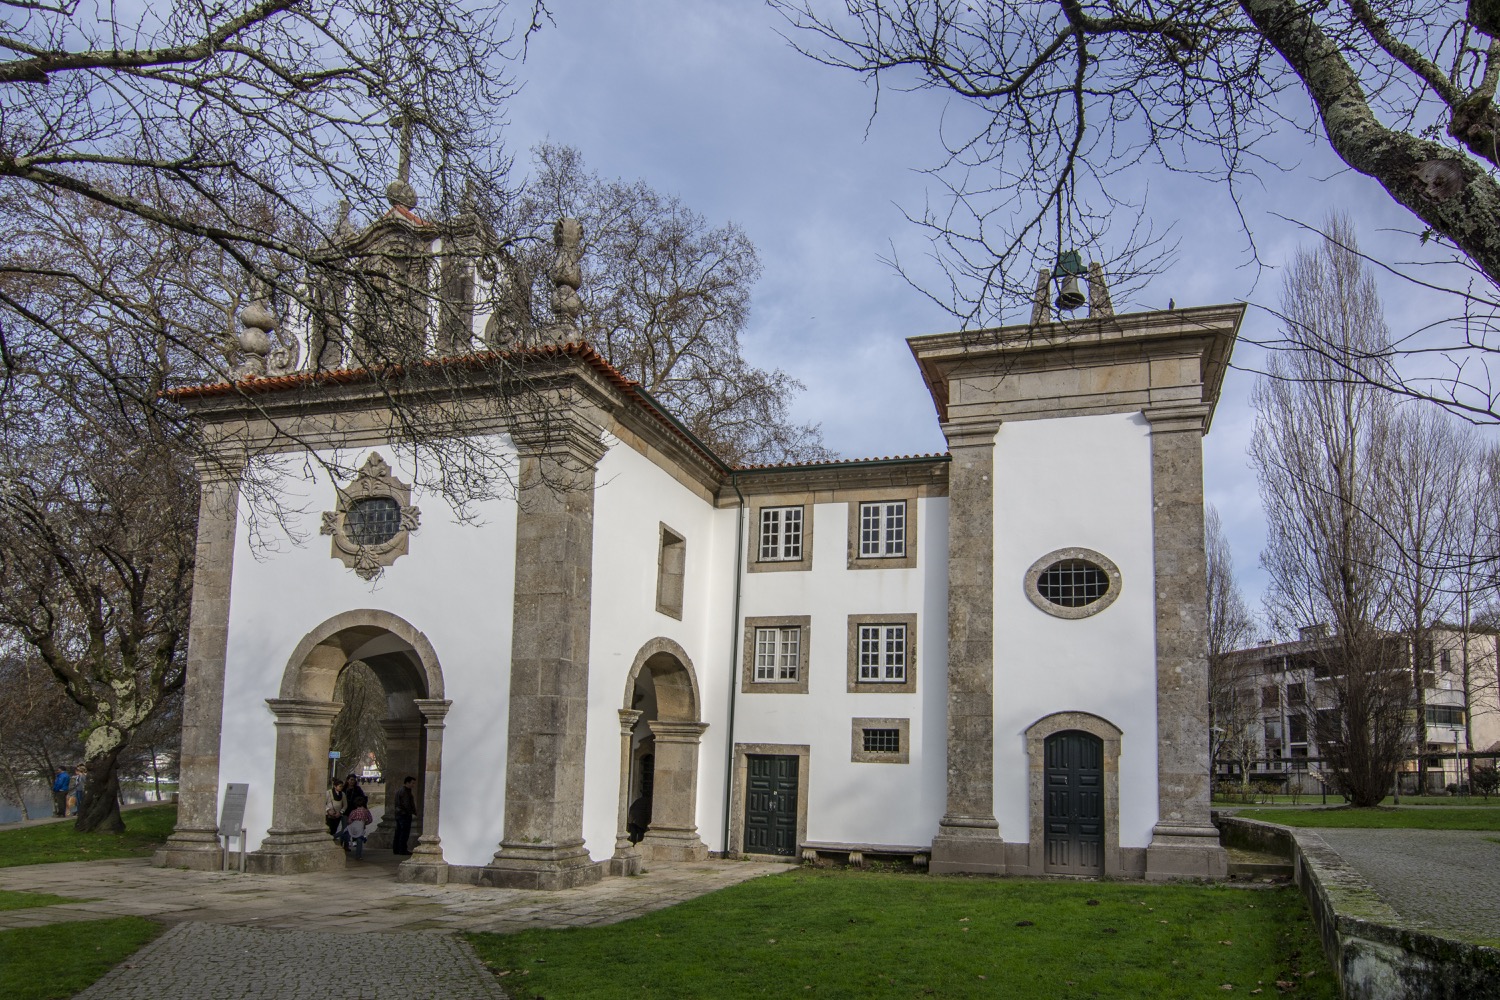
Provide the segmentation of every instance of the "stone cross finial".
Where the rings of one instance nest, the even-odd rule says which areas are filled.
[[[410,117],[402,116],[394,120],[392,124],[399,124],[400,129],[397,179],[387,186],[386,193],[393,206],[398,205],[414,211],[418,203],[418,196],[409,181],[412,140],[412,123]]]
[[[1049,297],[1050,293],[1051,271],[1046,269],[1038,272],[1037,282],[1033,300],[1033,307],[1031,317],[1031,325],[1035,326],[1051,322],[1051,310]]]
[[[554,286],[552,301],[555,323],[549,331],[550,340],[560,343],[576,338],[579,332],[577,320],[582,311],[583,305],[577,290],[581,287],[580,247],[583,231],[582,223],[576,218],[561,218],[554,224],[554,245],[557,251],[557,256],[549,274]]]
[[[1106,317],[1113,316],[1114,312],[1102,265],[1098,263],[1089,263],[1087,277],[1089,304],[1089,316],[1094,317]]]

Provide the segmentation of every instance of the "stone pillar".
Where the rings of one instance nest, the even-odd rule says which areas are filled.
[[[217,871],[221,866],[221,848],[217,833],[217,800],[230,590],[242,463],[200,462],[197,469],[200,485],[200,501],[186,663],[177,822],[175,830],[153,858],[153,865]]]
[[[424,756],[425,764],[421,779],[420,826],[422,833],[411,855],[398,868],[398,881],[444,884],[448,881],[449,870],[441,848],[439,824],[443,736],[446,715],[453,703],[445,699],[416,699],[415,704],[423,716],[426,739]]]
[[[1206,648],[1206,566],[1203,505],[1202,439],[1211,407],[1203,403],[1152,407],[1143,411],[1151,425],[1157,667],[1158,818],[1147,853],[1146,878],[1153,880],[1187,877],[1226,877],[1228,859],[1210,819],[1209,696]]]
[[[385,759],[381,761],[385,798],[384,810],[377,828],[371,835],[367,846],[388,849],[392,847],[395,827],[395,797],[407,775],[415,776],[421,781],[421,756],[423,725],[420,720],[400,719],[385,719],[380,722],[386,745]],[[422,794],[419,786],[417,794]]]
[[[952,458],[949,473],[949,542],[946,790],[946,810],[933,843],[930,870],[935,873],[968,872],[1003,874],[1006,870],[1004,846],[994,812],[994,529],[993,454],[998,421],[943,425]]]
[[[632,751],[634,728],[643,713],[639,710],[621,709],[619,715],[621,730],[621,754],[619,802],[617,820],[617,834],[614,853],[609,866],[610,874],[620,876],[640,874],[641,866],[641,856],[629,839],[628,824],[628,809],[630,802],[630,785],[633,766]]]
[[[329,836],[323,811],[328,777],[328,750],[333,722],[342,706],[338,703],[295,699],[266,699],[276,719],[276,757],[271,826],[260,847],[247,857],[247,870],[262,874],[291,874],[344,868],[343,849]],[[309,661],[316,657],[343,657],[342,650],[319,646],[309,654]]]
[[[656,739],[652,821],[639,847],[643,857],[658,861],[699,861],[707,859],[709,851],[699,836],[696,824],[696,796],[699,749],[702,733],[708,728],[706,723],[652,720],[647,723]]]
[[[582,826],[591,593],[594,488],[597,463],[605,452],[598,429],[561,408],[543,418],[515,422],[510,432],[520,454],[513,641],[510,670],[510,705],[505,797],[505,831],[498,853],[480,875],[480,884],[537,889],[561,889],[596,881],[602,874],[583,845]]]

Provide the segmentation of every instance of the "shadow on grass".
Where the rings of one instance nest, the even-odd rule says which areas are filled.
[[[1331,1000],[1337,996],[1334,974],[1324,960],[1300,895],[1293,889],[1251,890],[1211,886],[966,878],[805,869],[752,881],[617,925],[504,935],[474,934],[468,938],[511,995],[528,1000],[610,1000],[624,996],[669,1000],[706,997],[939,997],[949,1000],[984,997],[1109,998],[1200,998],[1232,991]]]
[[[0,867],[145,856],[151,854],[170,834],[176,822],[176,806],[170,804],[129,810],[121,814],[127,827],[122,834],[104,833],[79,834],[70,822],[53,823],[10,830],[0,830]]]

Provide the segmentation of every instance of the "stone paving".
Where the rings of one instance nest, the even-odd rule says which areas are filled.
[[[463,940],[454,936],[388,933],[351,935],[326,931],[295,931],[201,923],[180,923],[77,996],[81,1000],[262,1000],[358,1000],[397,996],[405,1000],[505,1000],[506,995]]]
[[[1376,890],[1383,900],[1405,920],[1430,929],[1468,939],[1500,939],[1500,845],[1490,838],[1500,837],[1496,832],[1440,830],[1319,828],[1313,831]]]
[[[600,925],[623,921],[734,884],[785,870],[786,865],[754,862],[651,863],[642,876],[606,879],[582,888],[557,892],[397,883],[390,852],[370,851],[364,863],[348,862],[345,871],[294,876],[270,876],[151,868],[146,858],[0,868],[0,889],[52,893],[77,899],[75,903],[0,912],[0,929],[133,915],[170,923],[172,928],[79,996],[91,1000],[148,1000],[168,996],[188,1000],[326,1000],[333,980],[340,1000],[392,995],[407,998],[502,998],[506,996],[455,931],[509,932],[533,928]],[[328,978],[352,947],[369,974],[361,979]]]

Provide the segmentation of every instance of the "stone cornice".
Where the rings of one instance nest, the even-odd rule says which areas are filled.
[[[739,500],[733,485],[747,498],[762,496],[892,488],[918,488],[926,495],[947,496],[949,457],[942,455],[914,459],[822,464],[736,471],[720,490],[716,501],[720,507],[736,506]]]

